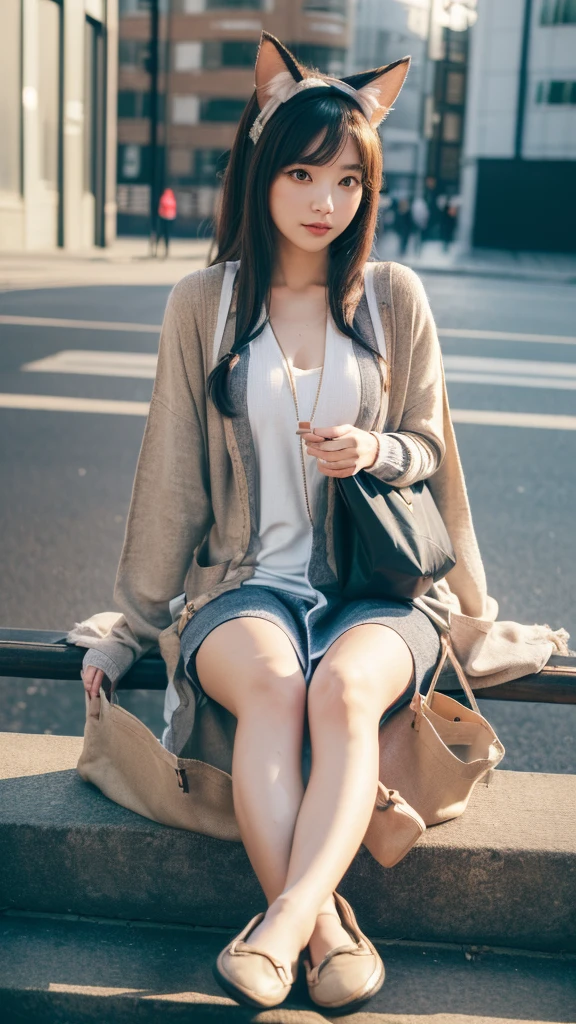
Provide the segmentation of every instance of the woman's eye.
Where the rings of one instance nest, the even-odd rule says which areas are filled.
[[[344,183],[349,182],[353,184],[353,183],[360,184],[358,180],[355,176],[349,175],[342,179],[342,183]],[[346,187],[351,187],[350,185]]]
[[[308,176],[308,172],[301,168],[297,168],[289,172],[290,175],[295,175],[299,174],[301,175]],[[299,180],[301,181],[306,179],[304,178],[299,178],[295,180]]]

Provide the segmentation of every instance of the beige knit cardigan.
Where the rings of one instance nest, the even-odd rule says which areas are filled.
[[[184,672],[179,635],[193,613],[221,592],[237,587],[255,572],[254,555],[249,550],[250,496],[232,420],[221,415],[206,396],[205,380],[214,362],[213,347],[224,267],[222,263],[193,272],[176,285],[169,297],[161,333],[157,371],[134,482],[124,541],[113,596],[121,612],[101,612],[78,624],[68,633],[68,641],[100,651],[118,679],[134,662],[158,643],[167,671],[183,703],[190,704],[194,695]],[[439,343],[431,310],[420,279],[406,266],[382,261],[375,266],[374,288],[387,342],[389,402],[386,415],[379,416],[371,426],[378,431],[401,432],[409,446],[412,434],[443,452],[439,467],[428,481],[453,543],[457,559],[455,568],[416,603],[443,630],[449,631],[454,649],[473,688],[488,687],[541,670],[552,653],[568,654],[568,633],[562,628],[497,620],[498,604],[487,592],[485,574],[473,526],[465,482],[450,414]],[[234,341],[236,294],[234,289],[218,355],[228,350]],[[330,478],[326,528],[328,561],[333,565],[330,523],[334,496],[334,480]],[[188,602],[181,615],[172,622],[169,603],[184,591]],[[418,477],[418,457],[406,475],[394,481],[394,486],[407,486]]]

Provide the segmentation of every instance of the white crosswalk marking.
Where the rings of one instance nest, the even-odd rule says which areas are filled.
[[[147,416],[150,403],[144,402],[82,398],[63,396],[18,394],[10,393],[0,393],[0,408],[62,412],[73,412],[124,415],[139,416]]]
[[[0,315],[0,324],[16,326],[47,327],[57,327],[81,330],[124,331],[159,334],[161,325],[135,323],[79,320],[63,318],[55,318],[9,315]],[[439,337],[465,339],[493,340],[508,342],[522,342],[548,344],[576,345],[576,337],[570,336],[497,331],[481,329],[451,328],[437,328]]]
[[[576,378],[576,362],[569,363],[549,362],[534,360],[522,360],[453,355],[445,355],[443,361],[446,368],[452,370],[461,370],[489,372],[557,377],[568,376]]]
[[[576,363],[567,363],[464,356],[456,355],[445,355],[443,359],[447,381],[452,382],[520,387],[560,389],[565,390],[576,390]]]
[[[46,357],[22,365],[21,369],[25,371],[66,373],[154,379],[156,371],[157,358],[156,354],[90,350],[63,350]]]
[[[47,327],[58,327],[67,329],[112,331],[116,332],[147,333],[159,334],[161,327],[156,325],[136,323],[76,320],[71,319],[5,315],[0,315],[0,324],[16,326]]]
[[[570,390],[576,390],[576,363],[567,363],[451,355],[444,355],[446,378],[449,382]],[[62,350],[41,359],[24,364],[20,369],[30,372],[47,372],[154,379],[156,371],[157,358],[156,354],[93,350]]]
[[[512,332],[494,331],[479,329],[451,328],[436,328],[439,337],[460,339],[500,341],[509,342],[522,342],[544,344],[576,345],[576,337],[571,336],[536,334]]]
[[[451,416],[454,424],[466,424],[490,426],[566,430],[571,431],[576,429],[576,416],[529,413],[508,412],[504,411],[451,409]]]
[[[75,412],[119,415],[148,416],[149,404],[145,402],[93,399],[59,396],[0,393],[0,408],[63,412]],[[576,430],[576,416],[505,412],[478,410],[452,409],[451,414],[454,424],[472,424],[476,425],[565,430]]]

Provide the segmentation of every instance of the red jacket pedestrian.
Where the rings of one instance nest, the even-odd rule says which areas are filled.
[[[159,225],[159,236],[164,239],[165,250],[164,256],[167,257],[168,253],[171,226],[177,215],[177,203],[174,191],[170,188],[165,188],[160,198],[158,207]],[[157,255],[157,247],[154,254]]]
[[[160,217],[165,220],[175,220],[177,213],[177,204],[174,192],[171,188],[166,188],[163,192],[159,200],[158,213]]]

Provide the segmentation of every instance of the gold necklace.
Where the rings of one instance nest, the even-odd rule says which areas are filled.
[[[284,364],[287,374],[289,382],[296,413],[296,418],[300,428],[305,421],[300,421],[296,388],[289,362],[269,320],[271,331],[282,354]],[[300,448],[304,493],[307,511],[310,522],[313,526],[307,483],[305,463],[304,442],[300,435]],[[322,382],[326,353],[327,322],[325,328],[325,342],[324,359],[321,368],[317,390],[313,407],[310,417],[309,426],[311,433],[313,430],[313,420],[318,403]]]

